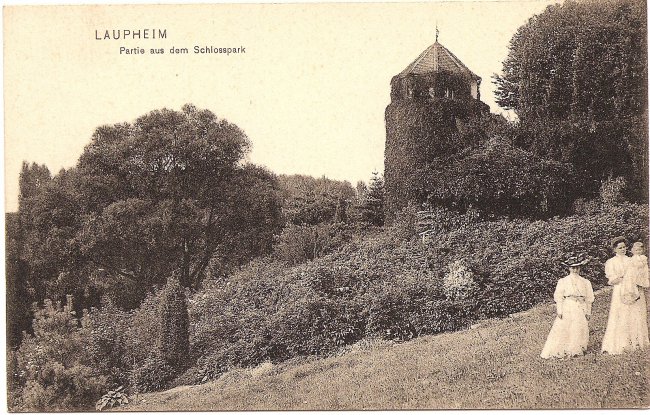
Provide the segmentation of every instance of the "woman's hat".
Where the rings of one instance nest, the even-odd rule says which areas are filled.
[[[562,264],[568,267],[575,267],[582,266],[590,262],[590,257],[583,253],[579,254],[571,253],[563,262],[562,260]]]

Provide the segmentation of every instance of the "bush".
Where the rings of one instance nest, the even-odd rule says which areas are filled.
[[[141,391],[156,390],[166,384],[188,364],[191,358],[189,343],[189,318],[184,290],[173,276],[164,287],[149,294],[138,309],[134,311],[126,336],[126,354],[132,368],[131,379],[132,385]],[[149,376],[147,370],[152,372]]]
[[[138,392],[146,392],[157,391],[163,389],[172,381],[177,372],[168,364],[166,360],[159,356],[152,354],[146,358],[143,364],[136,367],[131,373],[131,386]]]
[[[624,196],[626,188],[626,182],[624,178],[620,176],[615,178],[610,177],[602,183],[599,194],[602,203],[607,206],[614,206],[624,202],[625,198]]]
[[[132,369],[143,365],[150,354],[154,352],[158,342],[158,337],[160,333],[160,289],[157,289],[147,295],[138,308],[134,310],[131,317],[129,326],[126,330],[125,346],[126,360],[129,362]]]
[[[161,293],[160,311],[160,332],[156,344],[158,353],[174,370],[178,370],[184,367],[188,361],[189,349],[189,318],[184,289],[180,286],[179,281],[175,278],[171,278]]]
[[[473,293],[475,286],[473,278],[473,273],[467,267],[464,260],[457,260],[448,265],[448,271],[445,275],[443,282],[443,292],[448,300],[464,299]]]
[[[30,411],[69,411],[89,409],[107,387],[107,377],[92,366],[89,344],[90,329],[76,318],[72,309],[72,301],[69,296],[67,305],[63,307],[47,299],[43,308],[34,310],[33,335],[26,334],[16,354],[15,378],[21,397],[16,401],[21,405],[13,410]]]
[[[432,164],[422,169],[420,174],[425,178],[424,192],[429,202],[436,205],[463,212],[472,207],[495,216],[509,216],[547,218],[559,214],[567,214],[573,201],[575,178],[575,173],[571,165],[539,158],[528,152],[514,146],[506,139],[501,137],[493,137],[479,147],[467,150],[447,160]]]
[[[131,323],[131,317],[130,313],[120,310],[111,301],[106,300],[101,308],[91,310],[84,318],[85,324],[89,327],[88,350],[92,367],[107,376],[107,385],[109,389],[116,388],[127,384],[131,365],[128,359],[127,346],[127,339],[128,329]]]

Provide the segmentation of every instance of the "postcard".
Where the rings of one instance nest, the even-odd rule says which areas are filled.
[[[12,412],[97,411],[183,411],[645,408],[650,405],[648,345],[648,199],[647,4],[642,0],[585,1],[510,1],[352,2],[7,6],[3,7],[7,357],[7,409]]]

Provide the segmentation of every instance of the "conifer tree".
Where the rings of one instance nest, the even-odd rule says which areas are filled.
[[[384,222],[384,181],[382,176],[377,172],[373,172],[373,176],[371,177],[366,196],[362,206],[363,211],[362,216],[363,220],[376,226],[383,226]]]
[[[160,331],[157,348],[160,355],[172,368],[176,370],[181,368],[187,360],[189,353],[189,318],[187,308],[187,304],[184,290],[176,277],[171,277],[162,292],[160,308]]]

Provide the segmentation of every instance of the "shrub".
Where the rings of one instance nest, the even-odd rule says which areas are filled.
[[[187,362],[189,353],[189,319],[184,289],[180,286],[179,281],[175,278],[171,278],[161,293],[160,312],[160,332],[156,344],[158,353],[167,361],[170,366],[176,370],[184,367]]]
[[[128,396],[123,391],[123,387],[119,387],[115,390],[112,390],[104,395],[96,402],[95,407],[95,411],[101,411],[106,408],[112,408],[116,406],[127,405],[129,402]]]
[[[92,359],[89,353],[88,341],[90,329],[85,325],[81,325],[72,310],[72,301],[70,297],[65,307],[46,299],[43,309],[34,309],[33,335],[26,334],[16,354],[17,383],[20,387],[20,410],[29,411],[62,411],[80,410],[89,408],[107,387],[107,377],[92,367]]]
[[[626,182],[624,178],[619,176],[615,178],[610,177],[602,183],[599,194],[602,203],[607,206],[614,206],[621,203],[625,200],[624,196],[626,188]]]
[[[127,346],[127,339],[128,329],[131,323],[131,314],[119,309],[109,300],[105,300],[101,308],[91,310],[84,318],[85,324],[89,327],[88,349],[91,365],[101,373],[107,376],[108,388],[116,388],[127,383],[131,364],[128,359]]]
[[[148,392],[161,390],[167,386],[173,379],[177,372],[169,365],[165,359],[155,354],[152,354],[145,359],[142,365],[135,367],[131,373],[131,377],[130,382],[135,391],[140,392]]]
[[[464,299],[473,293],[475,286],[473,278],[473,273],[467,267],[464,260],[457,260],[448,265],[448,272],[445,274],[443,282],[443,292],[448,300]]]
[[[132,385],[141,391],[155,390],[164,386],[187,365],[190,359],[189,336],[189,318],[184,290],[173,276],[164,287],[149,294],[138,309],[134,311],[126,337],[127,358],[132,368],[131,379]],[[147,370],[152,371],[148,376]]]
[[[433,163],[422,169],[420,173],[425,179],[424,191],[429,201],[433,204],[464,212],[472,206],[486,213],[498,216],[508,215],[513,216],[546,218],[560,214],[566,214],[573,202],[575,174],[571,165],[536,157],[531,153],[514,146],[506,139],[501,137],[494,137],[476,148],[467,150],[447,160]]]
[[[147,295],[138,308],[133,311],[130,321],[130,326],[126,329],[125,348],[126,358],[132,368],[142,366],[151,353],[155,351],[155,347],[158,343],[158,338],[160,331],[160,289],[156,289]]]
[[[434,234],[467,228],[481,221],[481,215],[479,211],[471,207],[465,212],[452,211],[444,207],[427,205],[425,210],[418,214],[418,227],[419,231],[428,231]]]

